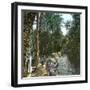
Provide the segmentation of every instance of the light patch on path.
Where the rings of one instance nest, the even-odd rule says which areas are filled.
[[[58,65],[57,70],[59,75],[72,75],[72,74],[74,70],[71,65],[70,61],[68,59],[67,55],[65,55],[61,56],[58,60]]]

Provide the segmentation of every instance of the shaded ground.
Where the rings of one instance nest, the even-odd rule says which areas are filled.
[[[51,56],[47,58],[46,59],[46,63],[45,61],[43,65],[41,64],[39,64],[38,68],[36,68],[31,74],[27,75],[33,77],[46,76],[51,76],[64,75],[73,75],[75,72],[75,68],[74,70],[73,65],[71,65],[70,61],[68,59],[67,55],[62,55],[64,56],[59,55],[55,55],[53,56],[55,57]]]

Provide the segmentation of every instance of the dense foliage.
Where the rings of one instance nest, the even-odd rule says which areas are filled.
[[[72,20],[71,27],[70,26],[69,31],[66,37],[67,40],[66,41],[68,42],[65,48],[66,48],[66,53],[68,54],[69,58],[69,59],[76,69],[76,72],[75,73],[79,74],[80,72],[80,15],[78,14],[74,14],[72,15],[73,19],[73,22]]]
[[[23,11],[22,15],[23,21],[22,27],[23,31],[22,38],[23,45],[21,46],[24,48],[23,51],[23,67],[22,72],[23,70],[23,76],[27,77],[26,76],[30,73],[29,72],[28,68],[30,60],[29,59],[31,55],[32,57],[32,64],[33,68],[35,66],[37,67],[36,71],[38,73],[37,71],[41,71],[40,70],[38,66],[38,65],[41,61],[41,58],[49,58],[47,57],[53,54],[51,53],[56,53],[61,52],[62,56],[66,54],[67,55],[69,59],[72,64],[72,68],[73,67],[75,68],[75,72],[72,74],[79,74],[80,72],[80,15],[78,14],[71,14],[73,19],[74,20],[70,21],[69,20],[66,22],[63,21],[64,18],[63,17],[62,18],[63,14],[52,12],[35,12]],[[67,31],[68,29],[68,33],[65,35],[63,35],[62,27],[66,28]],[[46,61],[46,59],[42,59],[44,60],[45,63]],[[63,25],[64,23],[64,27]]]

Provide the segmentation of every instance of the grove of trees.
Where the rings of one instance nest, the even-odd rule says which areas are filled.
[[[51,53],[56,53],[61,52],[62,57],[65,53],[67,55],[72,65],[75,69],[75,73],[72,74],[80,74],[80,14],[71,14],[71,15],[73,19],[74,20],[65,22],[62,20],[65,19],[61,16],[66,13],[49,12],[42,12],[26,11],[22,11],[22,44],[23,49],[22,50],[22,77],[27,77],[30,73],[29,69],[28,71],[30,61],[30,57],[32,57],[32,61],[31,66],[35,68],[34,72],[38,73],[37,70],[39,71],[40,69],[40,67],[38,66],[42,65],[42,62],[45,63],[47,58],[53,54]],[[63,35],[62,27],[64,27],[65,27],[67,31],[68,29],[68,33],[65,35]],[[39,76],[38,74],[37,76]],[[64,23],[64,26],[63,25]],[[41,67],[42,69],[42,66]]]

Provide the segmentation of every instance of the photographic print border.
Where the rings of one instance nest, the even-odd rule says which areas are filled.
[[[88,16],[88,10],[87,6],[80,6],[66,5],[62,5],[50,4],[34,3],[29,3],[19,2],[15,2],[11,4],[11,84],[13,87],[17,87],[30,86],[34,86],[49,85],[63,84],[67,84],[80,83],[87,83],[88,81],[88,70],[87,66],[88,68],[87,59],[87,51],[88,53],[87,48],[87,42],[88,44],[87,40],[87,36],[88,30],[87,32],[88,22],[87,24]],[[25,84],[23,83],[19,84],[18,81],[18,18],[19,20],[18,15],[18,6],[32,6],[41,7],[56,8],[61,8],[68,9],[66,8],[73,9],[78,9],[85,10],[85,80],[81,80],[69,81],[64,81],[60,82],[62,81],[57,82],[53,81],[55,82],[51,82],[35,83],[25,83]]]

